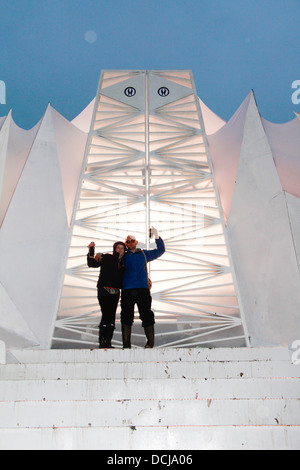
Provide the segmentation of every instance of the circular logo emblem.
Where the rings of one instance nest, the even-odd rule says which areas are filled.
[[[158,92],[159,96],[164,97],[168,96],[170,92],[168,88],[166,87],[162,87],[158,89]]]
[[[133,97],[136,93],[136,92],[135,88],[131,87],[127,87],[124,92],[127,97]]]

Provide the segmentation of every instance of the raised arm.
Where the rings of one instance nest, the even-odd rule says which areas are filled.
[[[158,231],[155,229],[153,229],[153,230],[155,237],[156,247],[158,248],[151,250],[144,250],[144,252],[146,256],[148,262],[150,262],[162,256],[165,252],[165,246],[164,242],[160,236],[159,238]]]
[[[89,251],[87,255],[87,263],[88,267],[97,268],[101,266],[101,259],[102,259],[101,255],[97,254],[95,258],[95,244],[96,243],[92,242],[88,245]]]

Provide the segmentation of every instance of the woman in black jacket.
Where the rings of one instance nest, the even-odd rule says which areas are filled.
[[[123,268],[121,263],[126,247],[123,242],[116,242],[113,247],[113,254],[97,254],[95,257],[95,243],[91,242],[88,247],[89,248],[89,252],[87,256],[87,263],[89,267],[96,268],[101,267],[99,278],[97,286],[98,290],[98,299],[102,314],[102,318],[99,327],[99,348],[112,348],[111,343],[115,326],[116,312],[120,296],[120,290],[122,286]]]

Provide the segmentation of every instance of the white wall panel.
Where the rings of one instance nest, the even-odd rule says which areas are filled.
[[[274,159],[276,167],[282,188],[288,193],[300,198],[300,123],[299,119],[295,118],[288,122],[279,124],[277,123],[272,123],[262,118],[262,121]]]
[[[2,284],[0,284],[0,336],[3,341],[11,347],[20,347],[20,348],[33,346],[37,346],[39,343],[25,321],[22,314],[14,304]]]
[[[11,118],[7,146],[7,150],[3,182],[3,188],[1,196],[0,213],[0,228],[2,224],[7,210],[23,170],[38,130],[40,126],[40,122],[30,130],[26,130],[19,128]]]
[[[300,199],[290,194],[285,193],[290,221],[292,233],[296,254],[299,272],[300,270]]]
[[[221,201],[224,218],[226,223],[228,219],[233,195],[241,148],[243,137],[245,118],[248,106],[250,96],[249,94],[229,121],[219,130],[213,134],[208,136],[209,149],[213,165],[217,185]]]
[[[300,328],[300,285],[299,274],[284,192],[281,186],[270,147],[263,128],[253,94],[249,103],[238,171],[228,224],[228,229],[238,281],[244,305],[248,328],[252,345],[288,345],[299,336]]]
[[[68,222],[70,226],[73,213],[74,206],[85,152],[85,148],[87,140],[87,134],[81,131],[61,116],[55,109],[51,108],[51,112],[55,134],[55,140],[60,168],[64,198]]]
[[[68,229],[60,169],[59,165],[50,106],[48,107],[39,129],[38,133],[12,199],[0,232],[0,282],[42,347],[48,347],[55,308],[61,267],[67,241]],[[9,308],[6,315],[13,314]]]

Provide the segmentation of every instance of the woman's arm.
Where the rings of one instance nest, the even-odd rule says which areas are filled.
[[[89,251],[87,257],[87,263],[88,267],[97,268],[101,266],[102,256],[101,254],[97,254],[95,257],[95,244],[96,243],[92,242],[88,245]]]

